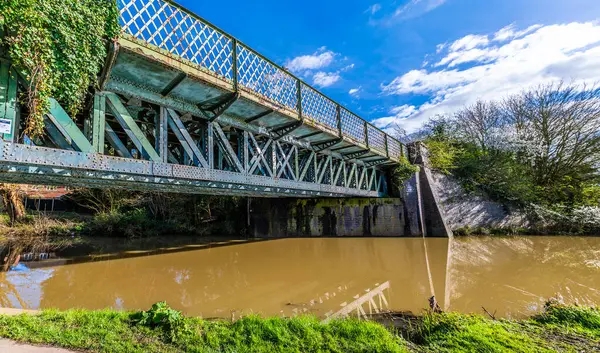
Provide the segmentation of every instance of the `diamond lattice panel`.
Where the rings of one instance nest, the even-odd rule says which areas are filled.
[[[221,76],[229,79],[233,79],[233,61],[232,42],[231,38],[192,15],[167,2],[160,0],[119,0],[120,10],[120,20],[124,32],[201,66]]]
[[[320,122],[334,129],[337,129],[337,105],[332,101],[327,98],[313,89],[303,84],[302,85],[301,89],[302,99],[302,113],[304,116],[316,121]]]
[[[288,108],[295,110],[297,109],[297,82],[294,78],[278,67],[266,60],[250,49],[242,45],[238,45],[238,83]]]
[[[342,132],[345,135],[355,139],[361,143],[365,143],[365,135],[364,120],[344,109],[341,109],[340,113],[341,117]]]
[[[395,160],[399,160],[402,154],[402,146],[400,142],[395,139],[391,138],[388,138],[388,146],[389,156],[390,158]]]
[[[369,147],[370,147],[379,151],[380,152],[385,153],[385,134],[381,131],[377,129],[373,126],[369,124],[368,127],[368,137]]]

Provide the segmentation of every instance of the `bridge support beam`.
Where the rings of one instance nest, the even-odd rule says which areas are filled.
[[[12,69],[11,64],[0,60],[0,137],[5,141],[12,142],[16,142],[18,131],[18,115],[17,92],[17,83],[16,74]]]

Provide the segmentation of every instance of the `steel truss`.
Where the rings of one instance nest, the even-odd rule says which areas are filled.
[[[268,131],[261,132],[247,131],[219,119],[209,120],[135,98],[127,98],[108,91],[95,94],[93,109],[89,118],[84,120],[83,132],[57,102],[52,99],[51,110],[45,115],[47,135],[24,144],[11,137],[0,142],[0,179],[11,182],[55,184],[79,186],[117,187],[145,190],[219,194],[237,194],[263,197],[282,196],[307,197],[346,197],[350,196],[379,197],[387,192],[385,172],[358,160],[349,160],[341,154],[282,138]]]

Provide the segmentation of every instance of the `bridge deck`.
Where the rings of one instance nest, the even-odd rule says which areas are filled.
[[[145,98],[151,92],[161,95],[173,105],[186,106],[187,110],[203,116],[195,107],[225,98],[228,94],[239,93],[240,97],[225,110],[225,115],[266,128],[275,128],[294,122],[303,122],[289,135],[316,144],[337,138],[342,139],[335,147],[349,152],[368,151],[362,160],[388,158],[392,164],[403,155],[403,146],[400,142],[359,117],[230,35],[172,1],[158,0],[119,0],[123,33],[119,42],[123,51],[119,51],[107,85],[107,89],[130,94],[135,91],[132,86],[146,93]]]

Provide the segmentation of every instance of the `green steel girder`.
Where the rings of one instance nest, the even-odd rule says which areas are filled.
[[[216,102],[208,102],[199,104],[198,107],[201,111],[204,117],[210,122],[212,122],[226,112],[229,107],[238,100],[240,96],[239,92],[234,92],[225,94],[221,97],[218,98]]]
[[[104,153],[105,137],[105,129],[106,121],[105,117],[106,107],[106,100],[104,96],[100,94],[96,94],[94,97],[93,113],[92,122],[92,145],[94,151],[102,154]]]
[[[68,144],[72,146],[76,151],[88,153],[95,152],[95,150],[86,137],[80,130],[75,123],[55,99],[51,98],[50,101],[50,109],[46,116],[63,136]]]
[[[343,156],[346,160],[355,159],[359,158],[365,155],[370,153],[370,151],[368,150],[362,150],[364,151],[360,151],[343,154]]]
[[[126,147],[121,141],[117,135],[111,127],[106,121],[105,124],[105,129],[106,137],[109,143],[120,157],[127,158],[133,158],[130,152]]]
[[[163,96],[167,96],[184,80],[189,76],[185,73],[181,72],[177,74],[177,76],[170,82],[169,82],[167,86],[161,91],[161,95]]]
[[[371,167],[379,165],[384,163],[388,161],[388,159],[386,158],[380,158],[382,159],[372,160],[374,161],[365,162],[365,164],[367,167]]]
[[[272,137],[276,140],[280,139],[289,134],[304,124],[303,123],[302,121],[296,121],[277,128],[271,129],[271,133],[275,136]]]
[[[117,95],[113,93],[107,92],[105,94],[109,107],[120,124],[128,136],[145,159],[148,159],[152,161],[161,161],[161,158],[155,150],[139,127],[137,125]]]
[[[3,140],[11,142],[15,142],[17,137],[18,116],[17,91],[17,80],[16,75],[13,71],[10,63],[0,60],[0,121],[2,125],[8,132],[0,134]]]
[[[231,166],[237,168],[238,172],[243,173],[245,169],[242,165],[237,155],[231,146],[227,138],[218,123],[214,122],[210,123],[213,127],[213,131],[216,132],[218,145],[222,148],[218,151],[223,151],[225,155]]]
[[[325,141],[312,143],[312,145],[315,151],[318,152],[328,149],[338,144],[343,141],[343,138],[339,137],[337,138],[332,139]]]
[[[181,121],[177,113],[171,109],[167,109],[168,113],[168,124],[171,129],[175,134],[177,138],[188,155],[188,156],[193,157],[195,165],[199,165],[204,168],[208,168],[208,163],[202,153],[199,149],[187,130]]]

